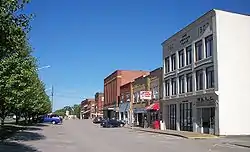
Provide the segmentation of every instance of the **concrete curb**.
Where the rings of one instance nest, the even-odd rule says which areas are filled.
[[[230,143],[236,146],[238,146],[246,148],[250,148],[250,145],[246,145],[237,143]]]
[[[186,139],[191,139],[195,140],[202,139],[211,139],[220,138],[216,136],[210,136],[212,137],[206,136],[207,137],[203,136],[205,137],[197,136],[188,136],[180,134],[165,132],[163,132],[155,130],[149,130],[137,128],[129,127],[124,127],[126,128],[139,131],[148,132],[157,134],[161,134],[173,136],[180,137]]]

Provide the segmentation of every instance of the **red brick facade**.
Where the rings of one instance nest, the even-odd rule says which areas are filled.
[[[104,106],[105,108],[112,107],[118,107],[118,103],[120,94],[120,86],[132,81],[136,78],[146,74],[149,72],[145,71],[140,71],[122,70],[117,70],[104,79]]]
[[[104,99],[104,93],[97,92],[95,95],[95,101],[97,109],[96,110],[98,114],[103,114]]]

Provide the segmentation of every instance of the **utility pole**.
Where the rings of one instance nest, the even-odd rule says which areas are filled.
[[[51,112],[53,112],[53,106],[54,102],[53,104],[54,91],[53,85],[52,84],[51,95]]]

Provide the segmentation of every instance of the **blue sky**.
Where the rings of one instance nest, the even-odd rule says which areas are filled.
[[[206,12],[214,8],[249,14],[250,14],[250,0],[181,0],[157,0],[153,1],[135,0],[117,1],[119,0],[101,0],[97,1],[91,0],[32,0],[25,11],[37,15],[32,22],[32,30],[30,34],[30,40],[31,44],[34,49],[34,55],[38,58],[39,66],[50,65],[51,68],[39,70],[39,75],[49,89],[53,85],[55,90],[54,103],[54,109],[81,102],[82,98],[86,98],[93,97],[95,92],[99,91],[103,91],[103,79],[117,69],[148,70],[152,70],[162,65],[161,57],[162,53],[161,43],[166,39],[187,25]]]

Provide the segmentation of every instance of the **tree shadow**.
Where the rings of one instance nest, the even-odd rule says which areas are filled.
[[[9,138],[10,141],[30,141],[37,140],[41,140],[46,138],[45,136],[35,132],[26,131],[22,131],[17,133],[16,134],[16,135],[12,137]]]
[[[13,139],[17,138],[24,139],[24,137],[27,136],[25,139],[28,140],[28,139],[32,140],[36,140],[43,139],[44,137],[44,136],[37,133],[31,131],[35,131],[42,130],[41,128],[37,127],[23,126],[9,125],[5,125],[0,128],[0,140],[3,140],[1,141],[11,138],[15,138]]]
[[[0,152],[42,152],[40,151],[34,147],[19,143],[15,142],[11,142],[7,141],[8,142],[0,142]]]

